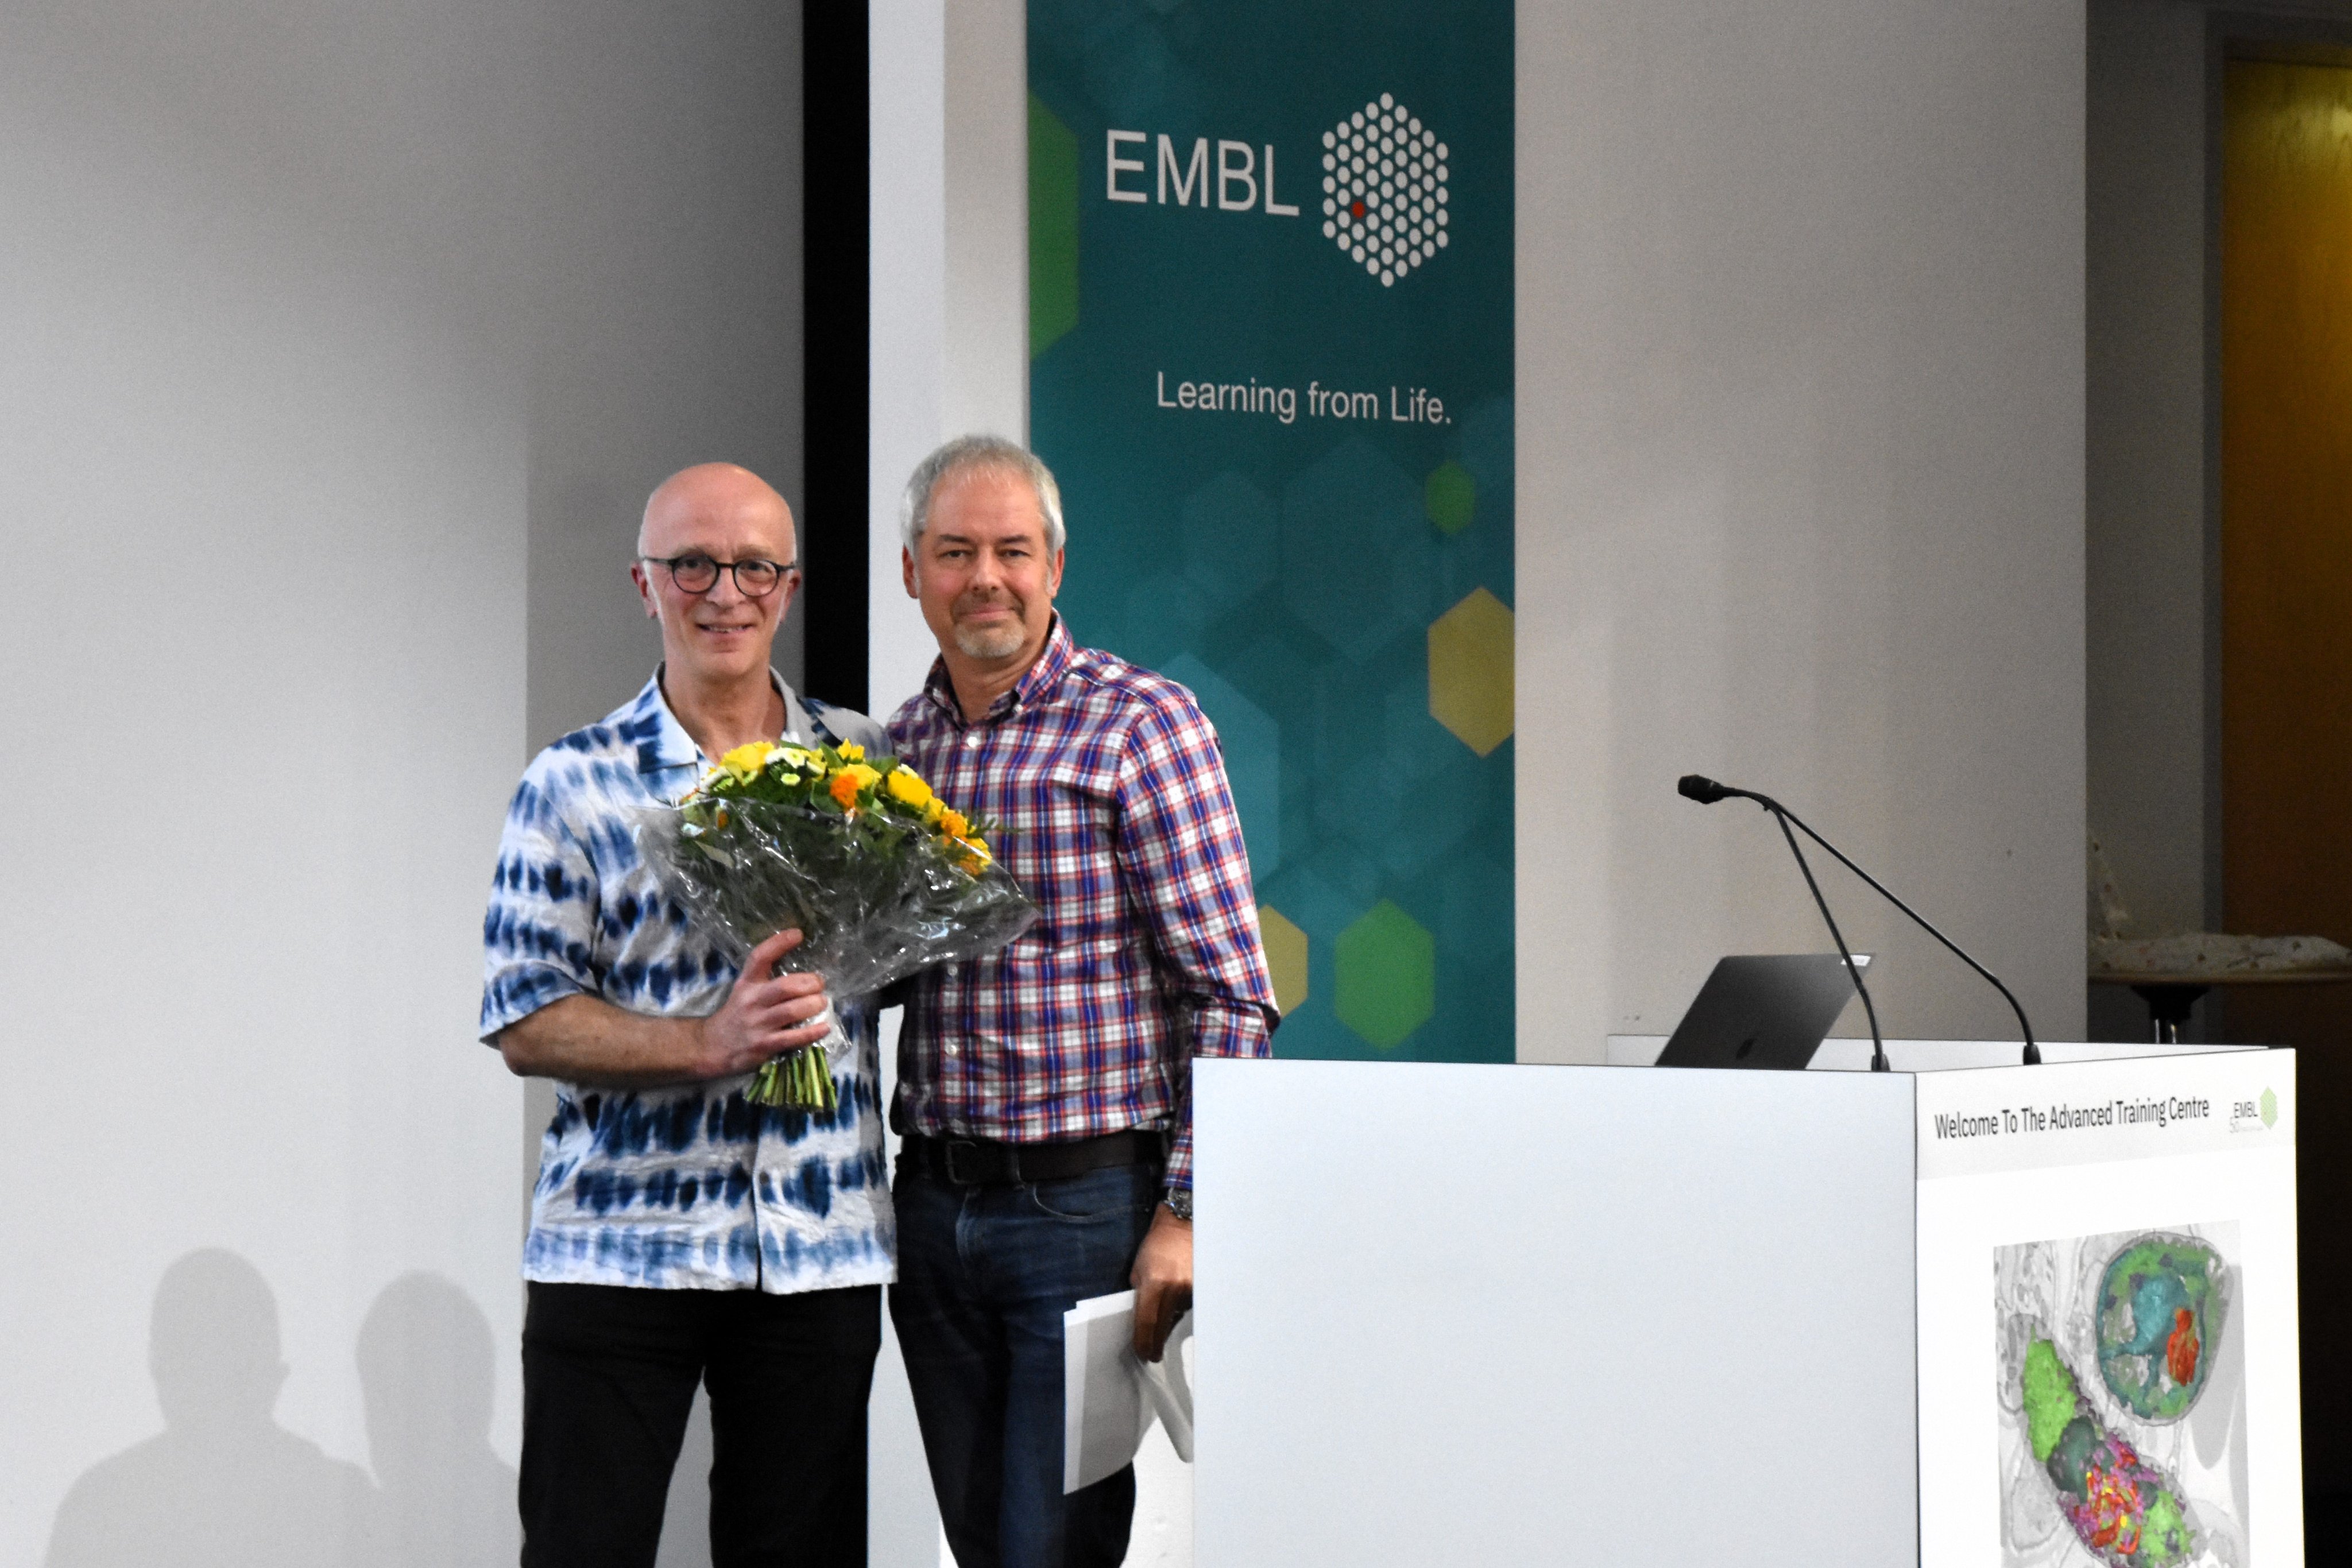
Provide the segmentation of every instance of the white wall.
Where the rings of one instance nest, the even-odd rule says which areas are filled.
[[[897,519],[899,493],[915,465],[945,436],[948,403],[948,252],[945,196],[947,71],[945,16],[942,0],[873,0],[871,6],[871,355],[869,366],[869,706],[883,718],[919,688],[933,653],[928,631],[902,588]]]
[[[793,505],[801,530],[862,528],[859,517],[810,518],[803,504],[800,8],[750,0],[702,0],[688,8],[648,7],[624,0],[574,0],[547,12],[533,87],[542,109],[536,145],[531,298],[538,327],[531,420],[530,738],[536,747],[633,697],[659,657],[658,632],[643,618],[626,572],[646,495],[667,474],[701,460],[737,461],[772,482]],[[799,680],[803,619],[797,605],[778,639],[776,661],[788,679]]]
[[[928,631],[901,590],[896,518],[898,492],[915,464],[940,440],[946,402],[946,275],[945,170],[946,26],[941,0],[873,0],[869,13],[870,87],[869,633],[869,707],[881,717],[919,688],[930,655]],[[886,1318],[885,1340],[869,1410],[869,1561],[877,1568],[928,1568],[947,1560],[898,1343]],[[884,1102],[894,1084],[898,1014],[883,1015]]]
[[[1780,795],[2008,978],[2047,1038],[2073,1038],[2083,1027],[2083,16],[2079,5],[1819,0],[1768,6],[1591,0],[1521,8],[1518,68],[1518,942],[1521,1058],[1598,1061],[1605,1033],[1669,1028],[1718,953],[1820,948],[1825,941],[1779,836],[1747,806],[1695,807],[1673,793],[1676,776],[1696,770]],[[1997,997],[1840,872],[1823,881],[1855,946],[1883,955],[1872,980],[1887,1032],[1965,1038],[2014,1028]]]
[[[0,12],[0,519],[21,586],[0,636],[0,850],[16,878],[0,956],[17,1127],[0,1163],[16,1190],[0,1284],[0,1563],[41,1562],[70,1487],[112,1531],[60,1540],[60,1563],[357,1562],[368,1518],[399,1563],[512,1562],[520,1197],[541,1116],[475,1035],[480,914],[503,804],[530,747],[632,695],[658,653],[625,580],[637,507],[664,473],[709,455],[743,460],[798,496],[800,444],[798,11],[743,1],[679,9],[409,0],[392,7],[228,0],[194,6],[108,0]],[[698,1465],[690,1449],[664,1563],[703,1561]],[[778,652],[797,671],[797,627]]]
[[[872,125],[873,221],[870,484],[869,684],[873,711],[882,717],[919,690],[937,650],[903,586],[897,518],[905,480],[923,456],[950,436],[984,431],[1027,439],[1027,274],[1025,7],[1017,0],[877,0],[872,8],[873,95]]]
[[[0,1562],[41,1562],[62,1500],[100,1461],[162,1430],[148,1328],[167,1265],[209,1247],[167,1295],[157,1375],[179,1404],[172,1436],[83,1494],[100,1521],[73,1563],[342,1563],[372,1480],[423,1534],[409,1560],[465,1561],[430,1542],[447,1500],[498,1493],[514,1448],[514,1357],[497,1354],[494,1391],[476,1387],[483,1341],[510,1350],[518,1328],[514,1141],[520,1090],[474,1040],[481,898],[523,737],[528,255],[505,217],[524,188],[527,110],[512,90],[528,38],[514,10],[441,0],[391,8],[89,1],[7,9],[0,37],[0,510],[15,591],[0,632],[0,856],[12,878],[0,958],[12,1095],[7,1268],[0,1272]],[[355,1352],[374,1305],[386,1302],[385,1359],[364,1383]]]

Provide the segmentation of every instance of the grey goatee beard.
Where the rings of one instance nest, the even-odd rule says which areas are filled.
[[[960,651],[971,659],[989,660],[1008,659],[1019,653],[1027,634],[1020,618],[1023,607],[1018,600],[991,598],[968,601],[976,609],[982,606],[1009,609],[1016,619],[992,627],[967,624],[959,620],[954,630],[954,640]]]
[[[1008,659],[1019,652],[1025,637],[1024,628],[1015,623],[991,628],[959,625],[953,633],[956,645],[967,657],[988,660]]]

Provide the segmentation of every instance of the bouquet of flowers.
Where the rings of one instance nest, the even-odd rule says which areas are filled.
[[[866,996],[932,964],[980,956],[1010,943],[1034,921],[1038,911],[995,861],[988,842],[989,825],[970,821],[942,801],[913,770],[887,757],[871,759],[855,744],[806,747],[756,742],[730,751],[677,806],[646,810],[635,825],[638,848],[688,914],[742,956],[777,932],[797,927],[804,936],[784,967],[820,973],[835,997]],[[826,1043],[819,1042],[770,1061],[755,1076],[746,1096],[755,1103],[830,1112],[837,1103]]]

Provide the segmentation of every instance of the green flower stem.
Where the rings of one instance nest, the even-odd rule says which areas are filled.
[[[771,1060],[758,1070],[745,1093],[751,1103],[811,1112],[831,1113],[837,1109],[838,1096],[830,1070],[829,1057],[822,1044],[799,1049]]]

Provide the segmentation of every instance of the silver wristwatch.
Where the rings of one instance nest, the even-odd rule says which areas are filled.
[[[1189,1186],[1169,1188],[1166,1194],[1165,1200],[1172,1214],[1180,1219],[1189,1222],[1192,1219],[1192,1189]]]

